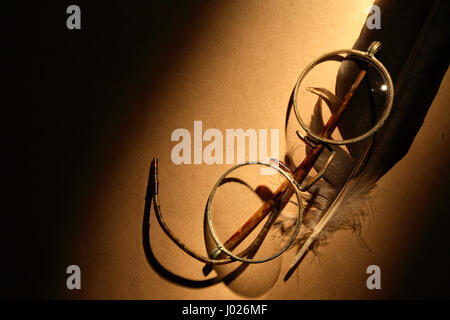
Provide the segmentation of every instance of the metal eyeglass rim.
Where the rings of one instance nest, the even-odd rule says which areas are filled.
[[[208,198],[206,210],[206,215],[208,227],[215,242],[219,250],[236,260],[247,263],[261,263],[269,261],[279,256],[289,248],[295,240],[302,224],[303,212],[303,208],[300,195],[299,185],[289,173],[285,171],[280,167],[273,164],[257,161],[251,162],[247,162],[241,163],[234,166],[227,170],[218,180],[214,186]],[[256,164],[271,167],[280,173],[289,181],[295,192],[298,204],[298,216],[296,222],[296,227],[290,239],[282,249],[275,254],[267,258],[259,260],[244,258],[238,255],[234,254],[223,245],[215,232],[211,218],[211,205],[213,197],[219,186],[229,173],[241,167]]]
[[[324,54],[310,63],[304,70],[299,77],[294,87],[293,100],[293,107],[297,120],[301,126],[315,142],[321,142],[325,144],[338,145],[352,144],[353,143],[359,142],[371,136],[381,128],[388,117],[392,109],[394,94],[394,88],[392,80],[387,70],[380,61],[375,58],[374,54],[378,49],[380,45],[373,43],[366,52],[352,49],[347,49],[339,50]],[[370,130],[363,134],[354,138],[342,140],[336,140],[325,138],[311,131],[304,122],[301,117],[298,107],[297,99],[298,95],[298,91],[301,83],[306,76],[314,67],[320,63],[343,54],[355,56],[369,63],[377,68],[384,78],[387,84],[387,92],[388,96],[387,106],[384,112],[380,118]],[[374,48],[373,52],[371,49],[372,45]]]

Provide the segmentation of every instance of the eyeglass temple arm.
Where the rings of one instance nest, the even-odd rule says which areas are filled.
[[[230,257],[228,257],[221,259],[215,259],[215,257],[209,258],[197,253],[185,244],[172,232],[163,219],[160,205],[159,194],[158,158],[154,158],[151,164],[151,172],[153,185],[152,194],[151,193],[156,217],[159,224],[168,237],[182,250],[194,258],[209,265],[227,264],[236,261]],[[268,221],[267,221],[254,240],[249,246],[237,255],[243,257],[253,254],[259,248],[269,231],[277,216],[275,209],[273,212]]]
[[[157,220],[163,230],[170,239],[180,248],[185,252],[194,258],[205,263],[212,264],[224,264],[232,262],[230,257],[222,259],[211,259],[202,255],[197,253],[185,244],[172,232],[163,219],[160,206],[159,193],[158,163],[158,158],[154,158],[151,164],[151,171],[153,182],[153,190],[152,195],[153,204]]]

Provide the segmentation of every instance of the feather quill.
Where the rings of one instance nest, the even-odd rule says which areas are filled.
[[[326,245],[334,232],[338,230],[353,230],[357,235],[361,235],[362,222],[374,209],[370,202],[370,195],[376,185],[377,181],[405,156],[424,119],[449,64],[449,57],[446,50],[446,42],[450,35],[446,14],[450,10],[448,1],[408,1],[408,6],[402,6],[401,3],[382,0],[374,2],[383,12],[383,29],[370,30],[364,27],[354,49],[365,50],[371,42],[377,40],[382,42],[383,48],[378,56],[389,71],[394,81],[395,88],[394,103],[391,114],[384,126],[376,135],[369,145],[363,142],[346,146],[348,152],[338,146],[332,147],[336,154],[335,158],[322,179],[304,194],[304,223],[296,241],[297,249],[300,250],[287,278],[309,250],[315,251],[321,246]],[[319,132],[323,125],[321,108],[324,101],[332,113],[342,93],[355,72],[350,65],[343,63],[340,69],[336,83],[336,96],[324,88],[310,88],[309,91],[319,96],[309,125],[313,132]],[[374,117],[374,111],[370,106],[359,105],[357,109],[339,123],[338,128],[344,139],[355,136],[369,127]],[[292,169],[296,166],[299,148],[298,143],[293,146],[288,133],[288,126],[292,97],[286,115],[285,129],[287,144],[292,146],[285,156],[285,161]],[[294,217],[285,212],[280,218],[282,230],[288,230],[291,226]],[[330,151],[324,150],[314,167],[318,172],[329,155]],[[360,95],[353,98],[362,100],[368,98]],[[406,26],[403,21],[410,21]]]
[[[372,140],[364,146],[364,152],[358,161],[354,161],[344,149],[338,146],[332,146],[336,153],[333,161],[327,169],[322,179],[313,185],[304,195],[305,205],[303,221],[304,226],[295,243],[301,250],[296,260],[297,261],[304,255],[307,249],[315,250],[320,246],[326,245],[334,232],[338,230],[354,230],[359,236],[362,222],[369,213],[371,207],[370,202],[370,193],[375,187],[375,183],[364,183],[355,176],[362,168],[372,146]],[[324,126],[321,107],[323,101],[330,105],[340,101],[331,92],[327,92],[327,97],[333,95],[332,99],[324,99],[320,93],[310,123],[310,128],[317,133]],[[283,225],[283,230],[288,231],[294,224],[296,214],[283,213],[280,220]],[[326,148],[313,167],[318,171],[331,154]],[[328,215],[329,219],[323,224],[323,218]],[[306,153],[311,148],[306,145]],[[321,89],[315,92],[326,92]],[[287,155],[291,158],[292,154]]]

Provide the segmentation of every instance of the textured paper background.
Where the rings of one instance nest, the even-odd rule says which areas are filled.
[[[59,235],[46,242],[49,251],[58,242],[57,258],[48,263],[51,269],[60,272],[52,278],[44,296],[68,298],[119,299],[240,299],[245,298],[280,299],[384,299],[408,296],[432,296],[435,288],[442,295],[442,284],[448,283],[448,277],[436,259],[438,252],[428,256],[432,242],[421,243],[425,238],[448,243],[448,233],[433,235],[434,225],[441,223],[439,217],[447,215],[449,143],[449,78],[447,74],[423,125],[407,156],[380,181],[373,197],[376,213],[363,223],[363,238],[371,250],[366,249],[351,232],[338,232],[328,246],[320,249],[320,258],[308,255],[296,274],[286,283],[281,280],[293,255],[292,251],[259,271],[268,273],[262,277],[250,272],[235,291],[223,284],[202,288],[189,288],[163,279],[147,263],[142,246],[141,229],[149,165],[152,158],[158,156],[160,160],[161,200],[167,223],[183,241],[199,251],[204,252],[203,227],[203,211],[210,189],[228,165],[173,165],[169,155],[175,143],[170,141],[172,130],[186,128],[193,132],[193,120],[203,120],[203,129],[217,128],[224,132],[228,128],[280,128],[280,153],[285,152],[283,130],[285,110],[292,89],[299,74],[311,60],[328,51],[352,47],[365,21],[367,10],[372,1],[220,1],[188,11],[180,21],[168,20],[177,27],[176,35],[152,44],[144,35],[135,34],[127,43],[129,52],[136,52],[137,61],[145,61],[145,49],[153,60],[137,65],[141,76],[127,80],[127,90],[112,86],[101,93],[108,97],[120,92],[119,98],[92,120],[90,128],[95,131],[96,120],[104,132],[80,157],[90,171],[72,171],[72,177],[82,174],[74,187],[78,193],[73,197],[69,188],[63,208],[71,208],[70,225],[62,223]],[[172,272],[190,279],[203,280],[202,265],[185,254],[169,241],[157,225],[152,211],[151,222],[151,246],[159,262]],[[65,267],[70,264],[78,264],[82,270],[82,291],[65,290]],[[372,264],[380,265],[382,272],[382,290],[367,290],[366,285],[366,267]],[[103,40],[102,32],[120,32],[120,28],[110,30],[106,27],[90,38],[95,49],[95,39]],[[440,276],[422,273],[431,270],[430,265],[436,265],[436,274],[442,273],[442,283],[435,283]],[[105,101],[93,99],[91,109],[81,109],[87,114]],[[60,210],[60,222],[69,214]],[[82,32],[76,39],[77,43],[84,41]],[[90,75],[87,71],[84,77],[88,84]],[[152,54],[158,46],[160,55]],[[275,277],[281,267],[281,277]],[[446,260],[449,252],[442,252]]]

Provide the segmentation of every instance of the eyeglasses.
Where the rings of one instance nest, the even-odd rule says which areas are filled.
[[[391,111],[394,93],[393,83],[387,69],[374,57],[382,43],[374,41],[365,52],[357,50],[339,50],[325,54],[310,63],[301,74],[295,85],[288,108],[287,120],[292,109],[300,127],[307,134],[302,134],[300,130],[295,131],[296,135],[307,147],[307,152],[303,161],[293,170],[280,161],[276,160],[266,163],[261,161],[240,163],[227,170],[215,183],[207,200],[205,212],[206,235],[212,239],[208,256],[198,254],[183,243],[169,228],[162,217],[159,196],[158,158],[152,160],[152,169],[154,182],[152,196],[157,219],[161,227],[173,242],[193,258],[206,263],[203,271],[206,276],[215,265],[226,264],[237,261],[245,263],[263,263],[278,257],[295,243],[304,223],[304,207],[301,195],[306,192],[322,178],[333,163],[336,152],[332,147],[338,145],[349,145],[368,139],[369,141],[360,155],[334,202],[319,219],[314,229],[303,242],[285,278],[287,280],[325,227],[336,213],[339,201],[349,190],[345,187],[360,171],[366,160],[372,145],[374,135],[383,125]],[[337,130],[338,124],[345,120],[344,113],[352,112],[356,114],[367,105],[361,105],[361,101],[370,105],[373,110],[373,119],[367,123],[367,118],[351,126],[351,133],[345,132],[346,139],[341,139]],[[257,187],[253,187],[245,180],[255,176],[254,170],[255,166],[271,168],[279,177],[279,187],[272,193],[266,185],[256,183]],[[258,204],[255,210],[251,211],[251,193],[247,195],[235,188],[219,196],[220,190],[233,182],[240,188],[251,190],[258,195]],[[329,89],[319,85],[324,74],[332,74],[338,72],[335,82],[335,94]],[[308,176],[317,163],[320,156],[326,148],[330,154],[314,177]],[[290,218],[291,223],[283,228],[281,216],[294,203],[295,216]],[[318,104],[323,101],[329,106],[330,118],[324,125]],[[308,126],[303,119],[305,110],[311,109],[315,98],[318,99],[314,107],[313,116],[315,120]],[[246,214],[236,216],[226,214],[232,210],[255,212],[247,218]],[[242,203],[239,209],[231,207],[238,202]],[[363,81],[367,90],[361,90]],[[241,177],[235,175],[247,170]],[[330,63],[338,66],[329,67]],[[296,201],[290,199],[295,195]],[[223,211],[217,210],[221,206]]]

